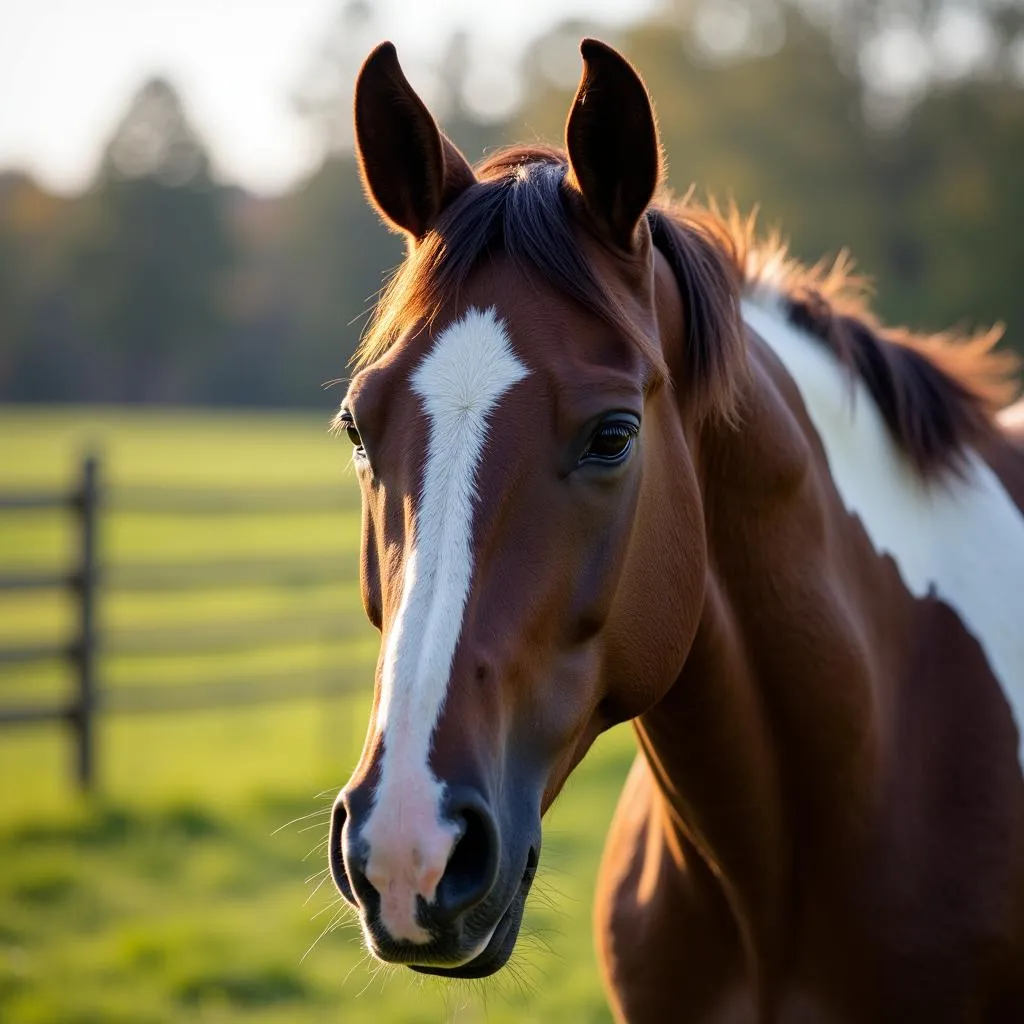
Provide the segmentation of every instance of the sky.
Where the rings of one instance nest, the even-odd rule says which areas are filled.
[[[341,6],[341,0],[0,0],[0,168],[26,168],[47,187],[67,194],[85,188],[95,169],[102,149],[136,89],[152,74],[164,75],[179,88],[189,116],[209,146],[219,177],[264,194],[282,191],[316,167],[321,151],[290,103]],[[511,65],[533,36],[565,17],[583,14],[619,22],[652,9],[656,0],[371,0],[380,38],[391,38],[408,60],[429,59],[455,29],[468,30],[482,68]]]

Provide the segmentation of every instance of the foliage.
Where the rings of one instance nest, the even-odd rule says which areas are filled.
[[[778,48],[733,60],[712,60],[695,49],[689,28],[672,18],[635,26],[616,40],[641,69],[655,98],[672,187],[734,201],[744,210],[759,208],[762,228],[779,227],[797,256],[812,263],[847,249],[876,287],[878,308],[886,319],[930,330],[957,324],[982,326],[1001,321],[1009,325],[1008,342],[1024,353],[1024,298],[1013,277],[1022,256],[1024,213],[1016,170],[1024,156],[1024,93],[1018,83],[1001,77],[957,79],[934,89],[897,126],[872,127],[864,114],[862,81],[853,66],[836,59],[831,35],[793,8],[787,12]],[[526,115],[544,138],[558,139],[571,91],[546,84],[539,73]]]
[[[1024,352],[1024,295],[1015,282],[1024,244],[1019,168],[1024,161],[1024,13],[1019,2],[863,0],[676,0],[648,19],[614,34],[581,20],[559,25],[529,48],[521,69],[522,97],[510,115],[483,116],[471,37],[454,35],[434,68],[413,62],[409,70],[451,134],[473,160],[500,143],[543,137],[558,143],[578,69],[576,43],[585,31],[611,36],[642,70],[656,100],[673,184],[760,207],[765,225],[780,225],[798,255],[812,262],[846,247],[876,284],[882,316],[928,329],[1006,321],[1009,342]],[[329,406],[321,385],[345,374],[366,310],[402,250],[366,207],[352,157],[347,114],[357,63],[379,31],[372,6],[346,1],[296,98],[296,106],[323,138],[325,157],[317,172],[283,196],[263,199],[217,183],[204,147],[170,84],[156,79],[142,87],[110,141],[92,191],[67,201],[48,195],[16,171],[0,177],[0,399],[143,401]]]

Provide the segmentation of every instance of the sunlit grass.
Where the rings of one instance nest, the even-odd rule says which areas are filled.
[[[78,454],[91,444],[102,448],[108,483],[201,487],[338,487],[341,512],[283,516],[145,516],[113,513],[103,520],[102,549],[107,565],[323,555],[337,570],[329,579],[163,593],[104,594],[100,616],[112,648],[135,631],[181,631],[304,616],[338,624],[328,635],[259,649],[200,653],[183,649],[156,659],[113,651],[100,659],[101,682],[112,687],[201,686],[210,679],[293,675],[297,682],[327,670],[352,688],[349,694],[256,706],[156,714],[112,714],[99,718],[98,739],[100,797],[84,802],[72,788],[72,744],[59,725],[0,732],[0,1022],[374,1022],[581,1022],[609,1020],[592,951],[590,913],[593,880],[605,831],[633,746],[625,729],[603,739],[577,772],[546,822],[541,868],[511,969],[482,985],[453,986],[370,963],[324,874],[323,844],[330,801],[358,758],[365,728],[378,641],[362,614],[357,577],[358,503],[343,444],[326,435],[326,416],[0,409],[0,486],[62,487],[74,479]],[[0,572],[12,567],[62,566],[75,552],[65,513],[0,515]],[[74,630],[75,606],[63,595],[0,594],[0,645],[68,637]],[[0,702],[64,696],[72,685],[68,667],[56,661],[35,667],[0,669]]]

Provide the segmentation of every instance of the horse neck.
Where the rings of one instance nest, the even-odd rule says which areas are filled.
[[[793,383],[758,341],[751,340],[752,371],[741,428],[706,427],[692,444],[704,501],[708,557],[705,604],[695,640],[680,677],[662,702],[634,723],[677,848],[702,859],[711,870],[688,875],[720,888],[738,929],[750,971],[773,975],[792,946],[799,924],[789,918],[809,899],[820,870],[853,850],[876,790],[875,738],[879,711],[869,638],[880,634],[879,615],[899,599],[884,565],[864,565],[876,559],[856,521],[845,514]]]

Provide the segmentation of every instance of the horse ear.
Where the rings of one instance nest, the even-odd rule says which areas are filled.
[[[386,223],[407,233],[413,242],[421,239],[448,203],[476,180],[471,167],[456,147],[439,130],[433,118],[402,72],[394,45],[386,41],[375,48],[365,60],[356,82],[354,108],[356,154],[366,192]]]
[[[600,231],[619,247],[631,251],[635,244],[635,230],[658,185],[661,167],[660,145],[651,102],[642,80],[628,61],[608,45],[593,39],[585,39],[580,46],[585,68],[566,124],[566,147],[569,157],[570,181],[582,195],[586,209]]]

